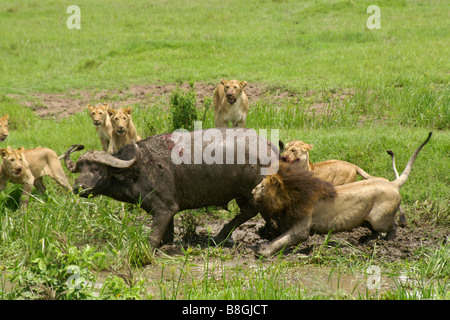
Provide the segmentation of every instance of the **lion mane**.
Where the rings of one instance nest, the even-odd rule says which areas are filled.
[[[313,209],[314,205],[320,200],[333,199],[336,197],[336,191],[334,186],[330,183],[324,180],[314,177],[313,172],[307,171],[292,164],[280,162],[278,173],[266,177],[262,182],[264,189],[260,203],[267,215],[266,218],[267,225],[265,230],[260,230],[260,236],[265,234],[264,238],[272,238],[288,229],[292,222],[296,221],[298,217]]]

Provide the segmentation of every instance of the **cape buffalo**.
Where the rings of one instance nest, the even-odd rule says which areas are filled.
[[[278,167],[279,149],[268,140],[258,135],[252,129],[228,129],[222,128],[200,130],[189,132],[175,132],[171,134],[160,134],[123,147],[118,153],[111,155],[103,151],[89,151],[80,156],[76,163],[69,158],[72,152],[83,149],[83,145],[73,145],[65,153],[64,160],[69,171],[80,173],[74,184],[74,192],[84,197],[91,195],[104,195],[120,201],[138,204],[149,213],[153,214],[152,231],[150,238],[151,245],[155,248],[160,246],[162,242],[173,242],[173,216],[179,211],[210,206],[226,206],[230,200],[235,199],[240,208],[240,213],[224,226],[214,239],[217,244],[226,239],[234,229],[257,214],[258,210],[254,208],[251,190],[262,181],[262,174],[269,174],[266,170],[271,169],[276,171]]]

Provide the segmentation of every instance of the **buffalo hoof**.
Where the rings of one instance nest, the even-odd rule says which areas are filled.
[[[268,244],[263,244],[256,248],[255,253],[256,256],[258,257],[267,258],[271,256],[272,256],[273,253],[270,245]]]

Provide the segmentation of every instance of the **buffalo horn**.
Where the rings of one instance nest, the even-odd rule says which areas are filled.
[[[76,151],[82,150],[84,149],[84,145],[72,145],[66,152],[64,155],[64,159],[66,166],[70,172],[74,173],[78,171],[77,170],[76,163],[70,158],[70,154]]]
[[[130,167],[139,161],[140,157],[140,150],[136,143],[132,140],[132,144],[134,147],[135,153],[133,159],[129,160],[125,160],[119,159],[110,154],[103,151],[95,151],[86,153],[82,156],[83,160],[91,161],[116,168],[122,169]]]

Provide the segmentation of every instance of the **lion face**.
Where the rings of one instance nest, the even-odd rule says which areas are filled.
[[[292,141],[287,144],[282,159],[284,162],[293,163],[298,163],[299,166],[307,168],[309,163],[309,153],[308,151],[312,149],[314,145],[307,144],[302,141]]]
[[[109,116],[111,117],[111,123],[113,127],[114,132],[115,132],[119,135],[125,135],[128,129],[129,124],[131,120],[131,115],[132,109],[133,108],[129,107],[125,109],[122,108],[118,110],[110,109],[108,109]]]
[[[266,177],[252,190],[253,199],[257,205],[260,205],[272,212],[278,212],[284,210],[286,206],[286,202],[283,196],[283,190],[284,188],[283,183],[278,174],[274,174]]]
[[[4,115],[6,116],[0,117],[0,141],[3,141],[8,137],[9,133],[9,128],[8,123],[9,115]]]
[[[22,147],[18,149],[12,149],[9,147],[6,149],[2,149],[0,150],[0,154],[3,160],[3,165],[7,172],[13,176],[17,177],[22,175],[24,164],[24,148]]]
[[[245,81],[231,80],[229,81],[221,79],[221,83],[224,87],[224,92],[227,100],[230,104],[234,104],[239,97],[242,93],[244,88],[247,84],[247,82]]]
[[[94,107],[89,104],[88,105],[87,107],[89,110],[90,115],[95,126],[100,126],[104,124],[107,118],[108,114],[108,107],[109,105],[107,103],[103,105],[99,105]]]

